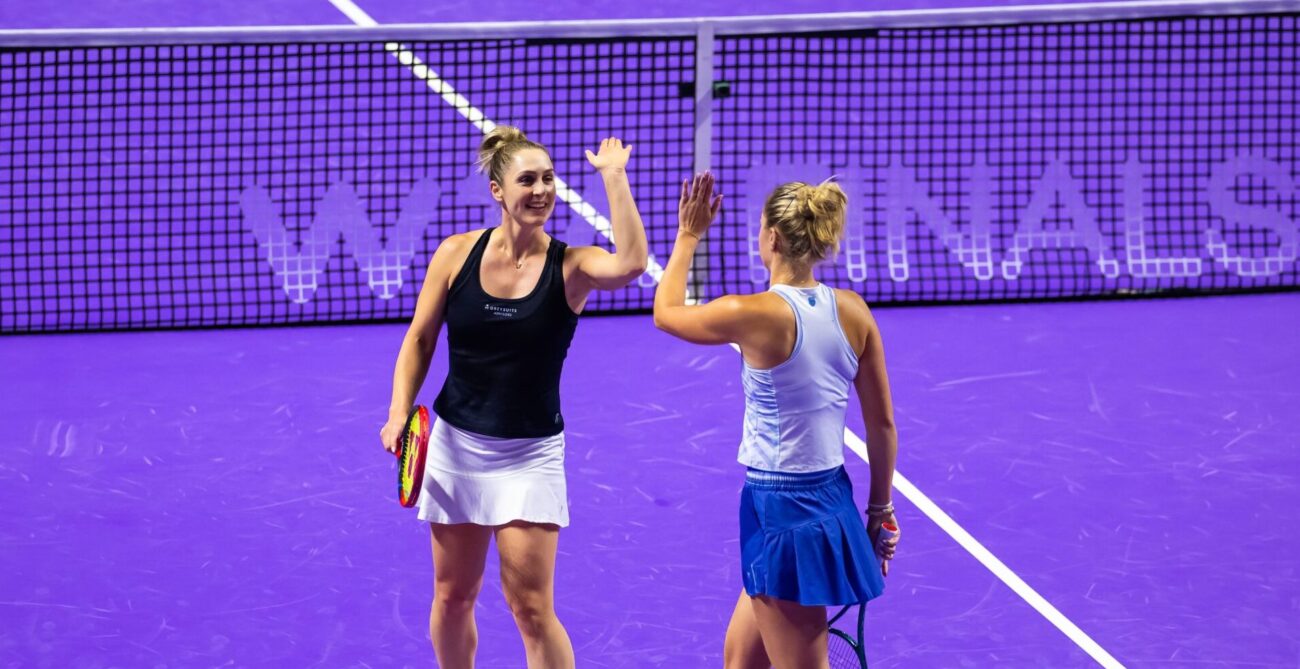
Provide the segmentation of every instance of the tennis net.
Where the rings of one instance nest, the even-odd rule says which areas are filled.
[[[484,178],[470,170],[481,134],[494,123],[515,124],[549,147],[564,188],[549,232],[573,244],[609,245],[605,193],[582,153],[612,133],[635,145],[631,179],[655,257],[648,275],[624,289],[593,295],[589,311],[638,311],[651,307],[657,270],[672,248],[679,183],[694,169],[712,168],[729,200],[696,265],[692,291],[702,299],[766,287],[756,241],[762,199],[778,182],[836,177],[850,195],[851,210],[842,251],[821,276],[879,303],[955,302],[1292,289],[1300,285],[1300,199],[1297,195],[1297,16],[1254,2],[1204,15],[1140,6],[1124,15],[1031,11],[858,14],[841,17],[443,28],[151,33],[2,34],[0,45],[0,332],[25,332],[363,321],[409,318],[429,258],[441,238],[499,221]]]

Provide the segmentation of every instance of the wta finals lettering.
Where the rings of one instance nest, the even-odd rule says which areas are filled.
[[[1100,275],[1113,280],[1124,270],[1137,279],[1196,277],[1205,271],[1201,256],[1153,256],[1148,248],[1148,231],[1144,211],[1144,184],[1152,182],[1147,166],[1131,158],[1117,166],[1119,217],[1116,226],[1124,241],[1123,265],[1103,235],[1097,211],[1086,203],[1081,185],[1062,161],[1049,162],[1037,180],[1018,177],[1015,183],[1001,182],[1008,192],[1028,190],[1028,203],[1017,212],[1014,230],[1000,261],[995,258],[993,223],[995,173],[980,159],[967,169],[962,210],[970,213],[962,229],[916,178],[916,171],[897,160],[882,168],[835,168],[837,179],[857,212],[866,203],[876,201],[875,216],[884,216],[885,262],[892,282],[912,280],[915,268],[909,254],[908,221],[914,219],[928,226],[953,256],[976,280],[987,281],[998,275],[1009,282],[1019,279],[1033,249],[1085,249]],[[1258,228],[1274,233],[1270,254],[1243,255],[1232,248],[1219,228],[1203,229],[1204,248],[1212,260],[1241,277],[1262,278],[1284,273],[1300,253],[1300,229],[1287,213],[1300,211],[1296,184],[1284,166],[1267,158],[1244,154],[1210,166],[1208,177],[1198,181],[1206,201],[1171,201],[1162,206],[1177,212],[1209,209],[1209,215],[1222,219],[1225,228]],[[748,226],[750,281],[765,285],[768,276],[758,254],[757,238],[762,204],[773,185],[790,181],[806,181],[831,176],[831,169],[819,164],[755,165],[741,178]],[[868,280],[867,225],[881,222],[851,215],[847,221],[843,249],[848,279],[856,283]],[[1167,197],[1192,200],[1197,191],[1169,190]],[[1069,220],[1070,226],[1047,229],[1047,221]],[[1249,193],[1268,202],[1241,202],[1241,193]],[[869,197],[867,183],[879,184],[876,198]]]
[[[1102,180],[1118,183],[1115,207],[1088,206],[1081,183],[1061,160],[1047,163],[1038,179],[1001,180],[1003,192],[1028,192],[1028,203],[1018,209],[1007,247],[994,257],[995,170],[978,158],[961,181],[962,204],[945,210],[917,176],[917,171],[896,159],[882,168],[834,169],[858,216],[849,216],[844,242],[844,261],[850,282],[868,281],[868,226],[884,226],[884,262],[892,282],[922,281],[924,270],[911,260],[908,224],[912,219],[929,227],[955,260],[980,281],[1019,279],[1035,249],[1083,249],[1102,277],[1117,279],[1123,270],[1136,279],[1195,277],[1206,271],[1202,257],[1185,248],[1182,255],[1153,255],[1149,249],[1143,186],[1153,181],[1147,166],[1131,158]],[[240,198],[245,225],[252,232],[287,295],[294,303],[309,303],[318,286],[318,279],[341,237],[376,298],[387,300],[399,295],[428,225],[436,219],[442,191],[437,182],[427,177],[417,182],[401,203],[398,219],[386,232],[370,223],[364,207],[350,185],[337,182],[326,191],[311,226],[295,238],[285,227],[268,192],[258,185],[244,190]],[[1201,220],[1220,218],[1224,230],[1209,226],[1199,231],[1206,254],[1223,268],[1245,278],[1267,278],[1287,271],[1300,254],[1300,230],[1290,217],[1300,210],[1295,181],[1282,164],[1260,156],[1242,155],[1209,166],[1209,176],[1197,180],[1198,191],[1169,189],[1165,197],[1184,199],[1160,203],[1171,212],[1200,211]],[[756,284],[766,284],[767,276],[758,254],[757,237],[761,204],[773,185],[794,180],[815,180],[832,175],[824,164],[756,164],[739,175],[739,190],[745,202],[749,279]],[[459,202],[491,207],[479,176],[473,175],[455,185]],[[1098,209],[1119,212],[1109,227],[1123,238],[1123,262],[1104,236]],[[596,234],[578,220],[562,236],[571,244],[597,243]],[[1251,255],[1234,248],[1223,231],[1231,227],[1238,236],[1248,227],[1256,244]],[[604,212],[604,193],[591,192],[589,201]],[[956,208],[970,213],[964,222],[948,212]],[[1178,229],[1165,236],[1186,239],[1187,233]],[[1068,225],[1047,225],[1066,220]]]

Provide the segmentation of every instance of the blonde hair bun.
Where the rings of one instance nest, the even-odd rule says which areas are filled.
[[[514,155],[523,149],[536,148],[548,153],[544,146],[528,139],[524,132],[518,127],[506,125],[497,125],[485,136],[480,145],[476,164],[479,171],[488,174],[491,180],[500,183],[504,174],[504,169]]]
[[[775,226],[785,243],[783,255],[794,262],[814,264],[834,255],[837,251],[843,233],[847,209],[847,195],[831,177],[817,185],[800,182],[792,182],[780,185],[772,191],[764,207],[764,213],[768,227]]]

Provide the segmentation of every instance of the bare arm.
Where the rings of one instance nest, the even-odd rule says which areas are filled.
[[[687,274],[694,254],[701,240],[720,208],[722,196],[713,197],[713,176],[707,173],[696,175],[690,183],[684,182],[679,207],[679,230],[670,258],[655,294],[654,307],[654,321],[657,328],[693,343],[712,344],[739,342],[739,336],[748,326],[747,321],[748,311],[744,308],[743,299],[735,296],[725,296],[703,305],[689,305],[685,303]]]
[[[620,139],[609,138],[602,141],[598,154],[587,150],[588,159],[601,175],[610,205],[611,222],[615,252],[612,254],[599,247],[585,247],[574,250],[579,254],[575,270],[591,287],[606,290],[620,289],[645,272],[648,255],[648,245],[642,221],[631,192],[626,167],[632,147],[624,147]]]
[[[897,455],[897,435],[893,412],[891,395],[886,371],[883,346],[879,330],[867,310],[870,321],[865,348],[859,360],[859,369],[854,382],[867,432],[867,446],[871,472],[869,504],[882,505],[889,503],[892,497],[892,482]]]
[[[897,544],[897,537],[888,542],[879,542],[882,524],[889,521],[897,529],[897,520],[892,511],[892,483],[897,457],[897,435],[881,337],[880,332],[865,302],[855,295],[858,307],[867,320],[865,345],[859,359],[859,368],[854,382],[867,432],[867,446],[871,478],[867,531],[880,556],[882,573],[886,575]]]
[[[393,377],[393,387],[387,422],[381,430],[381,441],[388,452],[397,452],[407,416],[426,377],[444,317],[452,265],[459,256],[465,239],[461,236],[454,236],[441,243],[430,262],[411,323],[404,337],[398,354]]]

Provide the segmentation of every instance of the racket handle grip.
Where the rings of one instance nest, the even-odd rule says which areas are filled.
[[[884,522],[881,526],[877,536],[874,548],[878,557],[885,559],[886,552],[884,548],[889,547],[892,558],[892,547],[897,544],[900,533],[898,526],[891,522]]]

